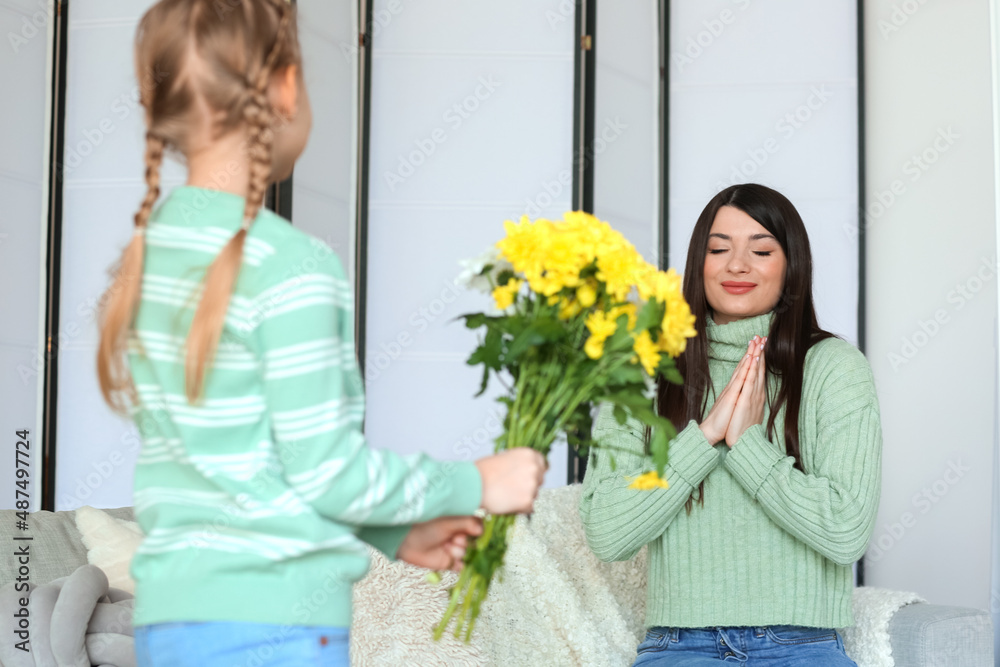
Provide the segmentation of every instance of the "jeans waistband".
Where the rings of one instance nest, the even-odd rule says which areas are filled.
[[[675,642],[679,640],[681,631],[694,632],[706,632],[710,633],[723,632],[740,632],[744,631],[753,633],[755,637],[763,637],[766,633],[768,626],[720,626],[689,628],[658,626],[649,629],[652,630],[658,630],[668,637],[669,640]]]

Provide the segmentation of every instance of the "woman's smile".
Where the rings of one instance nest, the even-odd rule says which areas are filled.
[[[723,288],[730,294],[745,294],[747,293],[756,287],[756,283],[731,281],[727,281],[722,283]]]

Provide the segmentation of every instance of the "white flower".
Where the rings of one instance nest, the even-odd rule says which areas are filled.
[[[496,285],[498,275],[504,271],[513,271],[513,266],[506,260],[501,257],[499,249],[493,247],[477,257],[467,260],[461,260],[459,263],[463,270],[454,281],[457,285],[490,294]],[[489,271],[485,271],[487,267],[491,267]]]

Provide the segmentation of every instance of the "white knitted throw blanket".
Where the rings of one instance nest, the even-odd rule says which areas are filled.
[[[351,640],[352,664],[364,667],[409,665],[438,666],[622,666],[631,665],[644,632],[646,573],[646,549],[627,562],[601,563],[587,546],[578,512],[581,484],[542,490],[530,521],[520,516],[513,528],[502,581],[494,581],[468,646],[448,633],[439,643],[430,636],[447,606],[447,588],[456,582],[458,576],[448,572],[439,585],[425,582],[427,571],[374,554],[369,575],[355,586]],[[898,607],[920,599],[911,594],[862,588],[855,592],[854,609],[858,627],[844,631],[845,648],[860,667],[893,667],[887,624]]]
[[[893,615],[904,605],[926,601],[912,593],[869,587],[859,587],[854,590],[852,603],[856,626],[842,629],[845,651],[861,667],[894,667],[889,634],[889,625]]]
[[[425,583],[427,571],[399,562],[391,563],[376,552],[369,575],[355,586],[351,640],[352,664],[364,667],[409,665],[586,666],[631,665],[644,630],[646,567],[645,549],[628,562],[602,563],[588,550],[578,512],[580,485],[542,490],[530,521],[520,516],[513,527],[502,580],[494,580],[468,646],[447,633],[439,643],[430,637],[447,604],[447,589],[458,577],[448,572],[439,585]]]

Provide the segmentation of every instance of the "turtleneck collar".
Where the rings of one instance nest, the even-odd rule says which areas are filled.
[[[706,320],[706,333],[709,343],[708,354],[709,358],[737,362],[745,355],[749,342],[755,335],[768,336],[774,314],[772,310],[761,315],[745,318],[721,325],[715,323],[710,315]]]

